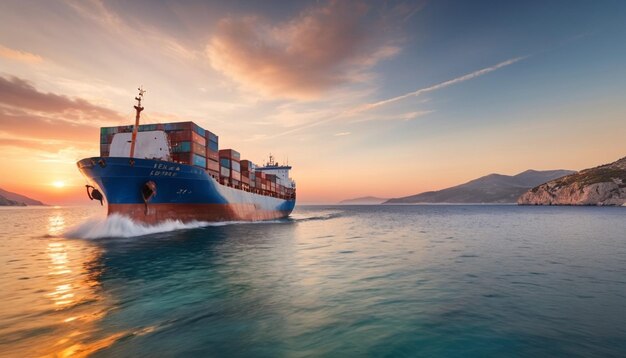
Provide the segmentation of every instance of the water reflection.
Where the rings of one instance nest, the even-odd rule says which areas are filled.
[[[92,242],[81,240],[69,240],[62,237],[62,233],[70,226],[85,219],[86,212],[79,209],[57,208],[27,209],[5,211],[0,222],[0,232],[12,232],[7,237],[3,237],[0,258],[2,273],[0,277],[0,301],[4,302],[0,307],[0,356],[84,356],[106,345],[110,335],[99,335],[99,323],[106,315],[111,306],[110,299],[102,290],[99,278],[101,274],[100,258],[103,250]]]

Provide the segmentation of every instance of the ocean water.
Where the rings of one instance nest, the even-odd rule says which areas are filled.
[[[168,223],[148,228],[118,216],[104,220],[102,210],[94,207],[26,208],[0,209],[0,356],[193,357],[502,357],[626,357],[626,208],[481,206],[369,206],[325,207],[298,207],[290,219],[265,223],[233,223],[216,225]]]

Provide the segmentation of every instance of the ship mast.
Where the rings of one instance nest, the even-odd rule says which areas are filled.
[[[141,106],[141,101],[145,92],[142,86],[138,88],[139,92],[138,96],[134,98],[138,103],[134,107],[136,111],[135,126],[134,124],[131,141],[130,158],[133,158],[135,149],[136,141],[140,118],[140,113],[145,108]]]

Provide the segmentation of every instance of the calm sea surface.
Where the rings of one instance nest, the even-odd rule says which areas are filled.
[[[142,357],[170,356],[279,357],[285,356],[460,357],[626,356],[626,208],[481,206],[380,206],[298,207],[291,219],[271,223],[212,226],[168,224],[146,229],[122,218],[102,219],[100,208],[0,208],[0,356],[12,357],[56,355]]]

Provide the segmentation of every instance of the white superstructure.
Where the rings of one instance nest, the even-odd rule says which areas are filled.
[[[144,132],[138,132],[135,147],[134,158],[147,159],[169,160],[170,156],[170,150],[168,142],[167,135],[164,131],[146,131]],[[118,133],[113,136],[110,148],[110,157],[130,157],[132,133]]]

